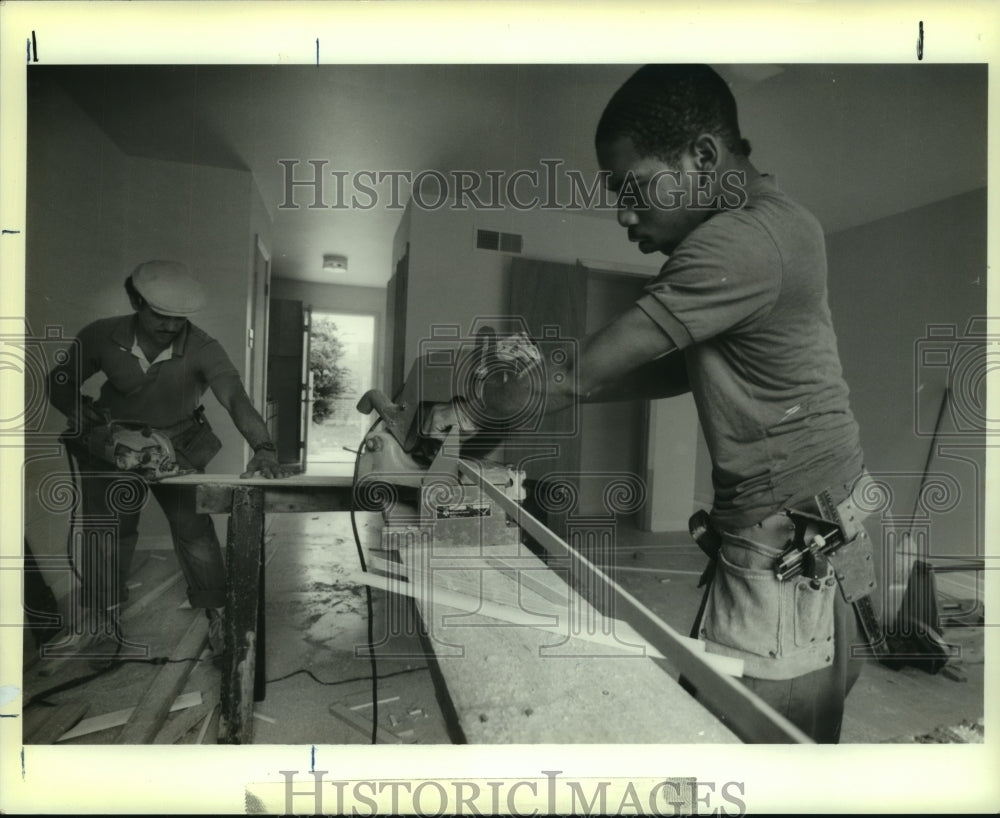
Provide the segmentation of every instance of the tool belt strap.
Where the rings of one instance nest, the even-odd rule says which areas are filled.
[[[177,423],[166,427],[158,427],[156,431],[159,431],[168,437],[173,438],[187,431],[194,426],[205,423],[204,411],[204,406],[200,405],[190,416],[185,418]]]

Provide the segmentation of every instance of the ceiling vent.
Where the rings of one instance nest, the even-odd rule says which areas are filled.
[[[517,254],[522,252],[523,239],[521,235],[490,230],[476,229],[476,248],[478,249]]]

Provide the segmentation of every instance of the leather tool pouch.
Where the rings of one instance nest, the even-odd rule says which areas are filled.
[[[222,443],[213,432],[209,423],[204,417],[203,411],[201,407],[195,412],[193,420],[185,429],[171,437],[171,442],[174,447],[179,466],[184,469],[193,468],[201,472],[222,448]]]
[[[872,552],[869,539],[863,529],[855,534],[853,539],[828,556],[828,560],[834,570],[843,599],[849,604],[870,594],[875,590],[876,582]]]

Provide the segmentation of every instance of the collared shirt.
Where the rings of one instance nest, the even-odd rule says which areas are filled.
[[[135,314],[96,320],[81,330],[70,352],[79,356],[79,384],[98,372],[103,372],[107,377],[96,403],[97,408],[107,410],[113,420],[142,422],[157,428],[170,427],[191,416],[214,379],[237,370],[219,343],[202,330],[189,322],[169,347],[150,363],[143,353],[136,354]]]
[[[131,349],[131,353],[136,357],[143,372],[146,373],[153,364],[159,363],[170,359],[174,354],[172,345],[165,347],[153,361],[149,361],[145,353],[142,349],[137,337],[135,337]]]

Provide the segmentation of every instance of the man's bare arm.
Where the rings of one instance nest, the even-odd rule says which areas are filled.
[[[545,364],[546,396],[543,411],[548,414],[564,410],[578,403],[673,396],[689,390],[683,358],[670,337],[640,308],[632,307],[599,330],[583,339],[578,348],[561,367]],[[482,404],[470,414],[467,395],[434,407],[423,424],[423,433],[441,439],[463,417],[460,425],[467,429],[476,426],[470,417],[485,416],[502,423],[503,419],[516,417],[532,399],[532,391],[537,389],[537,376],[529,370],[514,378],[509,378],[501,373],[487,378],[482,391]]]
[[[637,307],[632,307],[599,330],[587,336],[580,342],[578,350],[562,368],[549,367],[546,372],[547,390],[545,413],[558,412],[576,403],[623,399],[615,396],[617,384],[625,378],[633,382],[636,370],[657,362],[677,349],[675,344],[647,314]],[[531,379],[526,375],[506,383],[488,384],[484,394],[485,400],[493,415],[502,417],[508,410],[512,413],[524,404],[524,392]],[[665,394],[678,394],[686,389],[675,391],[672,387]]]
[[[648,400],[672,397],[690,392],[685,356],[680,351],[675,351],[649,362],[627,373],[612,383],[594,390],[582,398],[583,403],[595,403],[634,400]]]
[[[275,452],[263,450],[257,453],[256,448],[262,444],[270,442],[270,435],[263,419],[253,406],[237,373],[231,372],[211,380],[210,386],[216,397],[229,414],[234,424],[255,452],[241,477],[251,477],[258,473],[269,478],[288,476],[288,470],[280,465]]]

